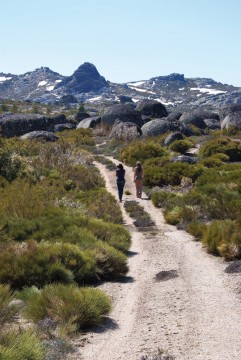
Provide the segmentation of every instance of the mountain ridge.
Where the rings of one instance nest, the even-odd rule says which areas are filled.
[[[0,73],[0,98],[4,99],[37,101],[44,104],[61,102],[61,98],[67,95],[71,95],[75,96],[78,103],[84,102],[97,103],[102,101],[113,102],[119,101],[119,96],[125,96],[133,102],[137,102],[144,99],[150,99],[159,101],[168,107],[190,107],[205,106],[217,108],[226,106],[232,104],[241,104],[241,87],[221,83],[216,81],[211,78],[185,78],[184,74],[174,73],[167,75],[156,76],[146,80],[133,81],[125,83],[115,83],[105,79],[98,71],[95,65],[85,61],[71,76],[64,76],[54,71],[47,67],[41,67],[23,74],[17,75],[9,73]]]

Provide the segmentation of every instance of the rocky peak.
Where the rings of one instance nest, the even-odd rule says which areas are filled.
[[[183,82],[185,83],[186,81],[184,77],[184,74],[172,73],[172,74],[165,76],[160,76],[150,79],[152,80],[168,82],[173,81]]]
[[[91,63],[85,62],[74,72],[72,76],[65,78],[63,82],[57,86],[60,87],[65,87],[66,93],[72,94],[83,93],[93,91],[98,91],[104,87],[108,87],[108,84],[104,77],[100,75],[95,66]]]

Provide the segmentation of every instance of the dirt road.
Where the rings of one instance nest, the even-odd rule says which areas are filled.
[[[121,204],[126,227],[132,232],[132,243],[129,259],[129,273],[126,281],[122,283],[106,283],[101,286],[111,297],[113,301],[113,310],[106,324],[76,339],[75,344],[79,344],[79,351],[70,359],[127,360],[139,360],[141,356],[156,353],[158,348],[163,349],[178,360],[241,360],[241,299],[238,291],[240,287],[239,274],[228,274],[224,272],[227,265],[223,260],[207,254],[200,244],[196,242],[185,232],[177,230],[174,226],[167,225],[164,221],[161,211],[155,208],[148,199],[135,199],[135,191],[133,181],[133,173],[131,168],[126,167],[126,187],[132,195],[124,195],[124,201],[134,199],[138,201],[150,215],[156,224],[156,228],[153,232],[142,233],[136,230]],[[106,170],[104,165],[97,165],[106,181],[106,188],[117,197],[117,192],[115,180],[115,172]]]

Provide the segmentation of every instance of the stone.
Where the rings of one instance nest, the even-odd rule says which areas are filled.
[[[106,109],[103,114],[101,119],[101,123],[107,125],[114,125],[114,124],[117,119],[121,121],[122,122],[130,122],[134,123],[139,126],[143,125],[142,124],[142,120],[141,113],[134,108],[132,104],[116,104]]]
[[[150,116],[153,118],[162,118],[167,116],[168,114],[168,113],[164,105],[161,103],[157,101],[153,100],[143,100],[139,102],[138,103],[136,109],[136,110],[140,111],[141,114],[146,116]]]
[[[184,138],[182,133],[180,132],[174,132],[170,134],[165,138],[164,143],[165,146],[168,146],[173,142],[177,140],[183,140],[183,138]]]
[[[168,121],[164,118],[160,119],[154,119],[148,122],[141,127],[142,132],[143,136],[155,136],[163,134],[169,131],[174,131],[178,130],[177,126],[174,124]]]
[[[70,123],[66,123],[64,124],[60,124],[54,125],[54,132],[62,132],[60,131],[75,129],[76,127],[76,125]]]
[[[196,157],[192,156],[184,155],[178,155],[180,156],[176,156],[171,159],[172,162],[185,162],[190,164],[194,164],[198,162],[197,161]]]
[[[239,129],[241,129],[241,111],[235,111],[237,112],[232,112],[227,115],[221,123],[221,129],[227,129],[231,127],[235,127]]]
[[[66,119],[65,115],[59,115],[55,117],[51,117],[49,118],[39,114],[11,114],[0,117],[0,127],[2,132],[2,136],[8,138],[16,136],[20,136],[29,132],[34,131],[54,131],[54,125],[61,123],[65,123]]]
[[[129,141],[133,139],[138,138],[142,135],[142,132],[140,127],[134,123],[130,122],[122,122],[118,120],[117,120],[113,126],[109,136],[110,139],[114,139],[112,138],[119,140]]]
[[[45,141],[54,142],[58,140],[58,138],[53,132],[43,131],[34,131],[25,134],[21,136],[21,139],[25,140],[26,139],[32,139],[30,140],[37,139],[43,140]]]
[[[83,128],[87,129],[88,128],[94,128],[101,123],[101,116],[92,116],[94,117],[89,117],[82,120],[80,122],[77,126],[77,129]]]

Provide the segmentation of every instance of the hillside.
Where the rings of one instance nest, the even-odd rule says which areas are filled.
[[[26,73],[21,75],[17,75],[0,73],[0,99],[7,99],[35,101],[46,104],[50,104],[61,103],[63,96],[70,95],[73,102],[73,95],[77,102],[86,102],[92,104],[96,104],[105,102],[114,103],[121,96],[125,96],[136,102],[145,98],[156,100],[161,102],[171,109],[177,107],[183,109],[192,107],[205,106],[211,108],[219,108],[231,104],[241,104],[241,89],[227,84],[223,84],[208,78],[185,78],[183,74],[178,74],[174,73],[166,76],[157,76],[150,79],[136,81],[120,84],[114,83],[100,75],[98,71],[94,65],[90,63],[84,63],[70,76],[63,76],[51,70],[47,67],[43,67]]]

